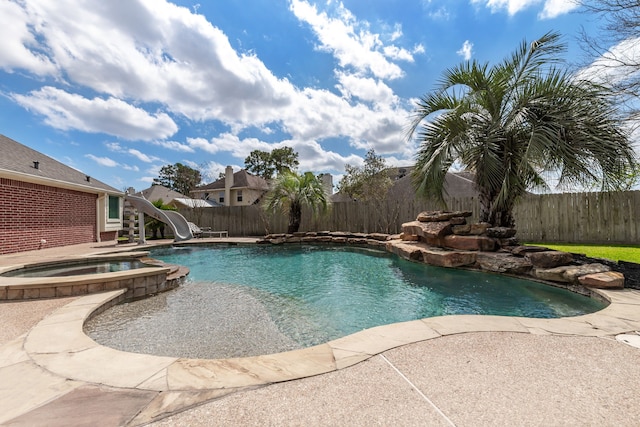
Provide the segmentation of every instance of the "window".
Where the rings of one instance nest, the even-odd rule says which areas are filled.
[[[241,202],[243,201],[242,190],[238,190],[237,193],[237,202]]]
[[[224,195],[226,194],[223,192],[219,192],[219,199],[218,197],[219,203],[224,204],[225,200]]]
[[[110,195],[108,199],[108,219],[111,220],[113,219],[118,220],[120,219],[120,197]]]

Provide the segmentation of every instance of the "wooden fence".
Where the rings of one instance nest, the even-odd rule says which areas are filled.
[[[522,241],[539,242],[550,242],[640,244],[640,190],[614,193],[568,193],[562,194],[528,195],[517,205],[514,214],[518,231],[517,237]],[[300,231],[335,231],[400,233],[402,223],[414,220],[420,211],[444,209],[436,203],[415,199],[401,202],[392,200],[381,204],[372,204],[357,202],[334,203],[327,214],[319,218],[311,218],[310,213],[304,210]],[[181,210],[182,214],[189,220],[203,227],[209,227],[213,230],[227,230],[230,236],[258,236],[270,233],[286,233],[288,217],[284,214],[268,215],[258,206],[201,208]],[[479,205],[476,197],[448,198],[446,210],[468,210],[474,212],[469,221],[477,221],[479,216]]]

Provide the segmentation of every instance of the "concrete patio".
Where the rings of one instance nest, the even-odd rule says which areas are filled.
[[[606,309],[589,315],[560,319],[535,319],[489,316],[453,316],[433,318],[375,328],[308,349],[274,355],[224,360],[181,359],[121,352],[98,345],[82,333],[82,324],[88,314],[121,291],[114,291],[80,297],[0,303],[0,426],[127,426],[152,424],[165,426],[254,425],[450,425],[464,426],[501,425],[640,425],[640,412],[636,409],[640,396],[640,335],[640,290],[600,291],[612,302]],[[140,248],[97,243],[0,256],[0,267],[37,261]]]

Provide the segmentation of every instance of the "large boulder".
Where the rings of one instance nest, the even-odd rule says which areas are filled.
[[[610,267],[599,263],[588,264],[575,266],[570,266],[565,270],[564,275],[568,282],[574,283],[578,283],[581,276],[601,273],[611,271]]]
[[[417,261],[422,261],[423,259],[421,248],[418,243],[407,243],[399,241],[388,241],[386,244],[387,251],[395,254],[405,259]]]
[[[620,289],[624,287],[624,282],[625,278],[623,274],[618,272],[608,271],[610,272],[605,272],[585,275],[578,278],[579,281],[582,285],[594,288],[609,289]]]
[[[429,244],[436,246],[440,245],[440,239],[445,236],[451,233],[451,225],[448,221],[442,222],[427,222],[413,221],[408,223],[404,223],[402,226],[403,233],[406,235],[416,235]]]
[[[593,264],[589,264],[577,266],[571,265],[560,266],[552,268],[533,268],[533,276],[540,279],[550,281],[570,283],[579,283],[579,278],[586,275],[610,271],[610,268],[602,264],[595,263]]]
[[[573,255],[569,253],[560,251],[543,251],[539,252],[532,252],[525,255],[531,262],[534,267],[539,268],[553,268],[571,263],[573,260]]]
[[[424,222],[436,222],[447,221],[451,219],[451,218],[460,217],[464,218],[472,215],[472,212],[468,211],[457,211],[453,212],[443,211],[426,211],[418,214],[417,221]]]
[[[491,227],[491,224],[484,222],[479,222],[481,223],[476,223],[470,224],[471,226],[470,230],[470,234],[475,235],[482,235],[486,234],[487,229]]]
[[[517,246],[511,250],[512,254],[516,255],[517,256],[524,256],[528,254],[528,253],[537,252],[549,251],[550,249],[546,247],[538,246],[530,246],[525,245],[521,246]]]
[[[446,235],[443,240],[443,246],[453,249],[468,251],[492,251],[496,250],[496,241],[491,238],[483,236]]]
[[[427,264],[443,267],[458,267],[472,265],[476,262],[476,252],[462,251],[451,251],[435,248],[430,248],[426,249],[422,249],[423,262]]]
[[[510,254],[506,253],[478,252],[476,258],[476,263],[482,270],[500,273],[504,273],[521,275],[528,274],[532,268],[532,264],[528,259],[520,257],[516,257]]]

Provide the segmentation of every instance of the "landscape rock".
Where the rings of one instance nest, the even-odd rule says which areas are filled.
[[[475,223],[471,224],[471,227],[470,234],[475,235],[481,235],[485,234],[487,229],[491,226],[491,224],[483,222],[479,223]]]
[[[452,233],[458,235],[469,235],[471,231],[471,226],[470,224],[466,224],[464,225],[455,225],[451,227]]]
[[[426,249],[422,249],[423,262],[430,265],[445,267],[458,267],[472,265],[476,262],[476,252],[460,251],[451,251],[435,248],[430,248]]]
[[[496,253],[478,252],[476,256],[476,263],[482,270],[500,273],[518,274],[519,275],[528,274],[532,268],[532,264],[528,259],[520,257],[515,257],[507,253]]]
[[[578,283],[579,277],[592,274],[596,274],[611,271],[610,267],[602,264],[596,263],[591,263],[593,264],[588,264],[576,266],[570,266],[565,270],[564,275],[568,282]]]
[[[511,250],[512,254],[516,255],[517,256],[524,256],[528,253],[536,252],[549,251],[549,248],[540,246],[529,246],[523,245],[525,246],[518,246],[514,248]]]
[[[435,246],[439,245],[441,238],[451,233],[451,226],[448,221],[442,222],[427,222],[413,221],[408,223],[404,223],[402,226],[403,233],[406,235],[414,235],[418,236],[428,243]]]
[[[389,234],[379,233],[372,233],[368,235],[368,238],[371,239],[379,241],[386,241],[390,239],[390,235]]]
[[[623,274],[618,272],[611,271],[599,273],[590,274],[577,278],[582,285],[594,288],[607,289],[620,289],[624,287],[624,281],[625,279]]]
[[[573,255],[569,253],[565,252],[557,251],[543,251],[541,252],[537,252],[527,253],[526,256],[536,268],[552,268],[560,266],[570,264],[573,260]]]
[[[468,217],[472,215],[472,212],[468,211],[457,211],[453,212],[443,211],[426,211],[418,214],[418,215],[416,220],[420,222],[434,222],[447,221],[455,217]]]
[[[496,248],[496,241],[491,238],[483,236],[472,236],[450,235],[446,235],[443,240],[443,244],[445,247],[459,250],[474,251],[494,251]]]
[[[421,248],[418,243],[407,243],[395,241],[390,241],[386,243],[386,249],[390,252],[395,254],[405,259],[417,261],[422,261],[423,259]]]
[[[406,241],[419,241],[419,236],[417,235],[402,233],[401,232],[400,238],[401,240]]]
[[[466,218],[464,217],[453,217],[449,219],[449,222],[453,225],[463,225],[467,224]]]
[[[569,282],[564,273],[571,266],[561,266],[547,269],[543,268],[535,268],[531,271],[533,276],[539,279],[552,281],[559,282]]]
[[[517,231],[515,228],[505,227],[488,227],[485,234],[489,237],[504,239],[514,237]]]

